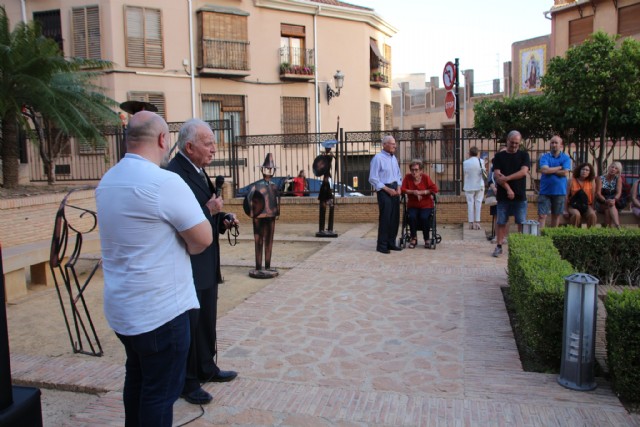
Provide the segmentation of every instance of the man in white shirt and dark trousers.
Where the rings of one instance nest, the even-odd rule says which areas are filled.
[[[212,243],[212,230],[193,194],[178,175],[160,168],[167,162],[170,143],[169,130],[165,121],[156,114],[146,110],[133,115],[129,123],[126,141],[127,153],[121,161],[104,175],[96,191],[96,200],[104,273],[104,307],[106,319],[124,346],[126,354],[126,371],[123,395],[126,426],[172,426],[173,405],[179,396],[185,379],[186,362],[190,339],[188,311],[199,307],[195,291],[189,255],[201,252]]]
[[[376,191],[379,208],[379,219],[377,243],[376,250],[381,253],[389,254],[390,250],[399,251],[403,250],[396,243],[396,237],[398,232],[399,224],[400,201],[402,178],[397,158],[395,156],[396,146],[396,142],[393,136],[387,134],[382,140],[382,151],[375,155],[371,161],[370,168],[369,181]]]

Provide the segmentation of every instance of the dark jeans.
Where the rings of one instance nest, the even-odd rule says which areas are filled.
[[[434,208],[426,208],[422,209],[418,208],[408,208],[408,216],[411,238],[417,238],[417,231],[419,224],[423,234],[424,241],[427,241],[429,237],[430,225],[430,218]]]
[[[379,207],[379,219],[377,245],[377,249],[388,249],[390,245],[396,245],[396,238],[399,226],[399,216],[400,196],[394,196],[392,197],[384,191],[381,190],[376,193]]]
[[[168,427],[172,426],[173,405],[179,396],[185,380],[186,362],[190,339],[188,313],[186,312],[152,331],[132,336],[125,336],[116,334],[124,346],[127,358],[125,366],[126,370],[123,398],[125,410],[125,427],[144,426]]]

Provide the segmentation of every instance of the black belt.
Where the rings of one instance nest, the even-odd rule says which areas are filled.
[[[397,190],[397,183],[395,182],[391,183],[384,184],[385,186],[391,188],[395,190],[396,188]]]

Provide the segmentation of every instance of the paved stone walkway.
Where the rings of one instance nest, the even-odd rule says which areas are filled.
[[[434,251],[419,247],[385,255],[374,252],[373,224],[354,225],[311,257],[288,271],[218,321],[220,357],[225,368],[240,371],[239,379],[227,384],[207,384],[203,387],[213,395],[214,402],[204,407],[204,413],[189,426],[229,425],[260,426],[640,426],[639,418],[626,412],[606,382],[601,381],[594,392],[572,392],[557,384],[555,375],[523,372],[499,287],[506,285],[506,257],[491,258],[492,246],[487,243],[482,232],[464,230],[464,240],[443,241]],[[48,358],[12,354],[13,381],[37,384],[47,384],[74,390],[105,392],[99,400],[74,416],[68,425],[79,426],[124,425],[121,391],[125,369],[90,358],[78,365],[76,358]],[[201,409],[180,399],[175,405],[174,424],[178,426],[199,416]]]

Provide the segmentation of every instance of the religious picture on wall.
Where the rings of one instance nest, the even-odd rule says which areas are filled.
[[[520,50],[520,81],[519,94],[528,93],[541,91],[541,79],[545,72],[546,60],[546,45],[540,45]]]

